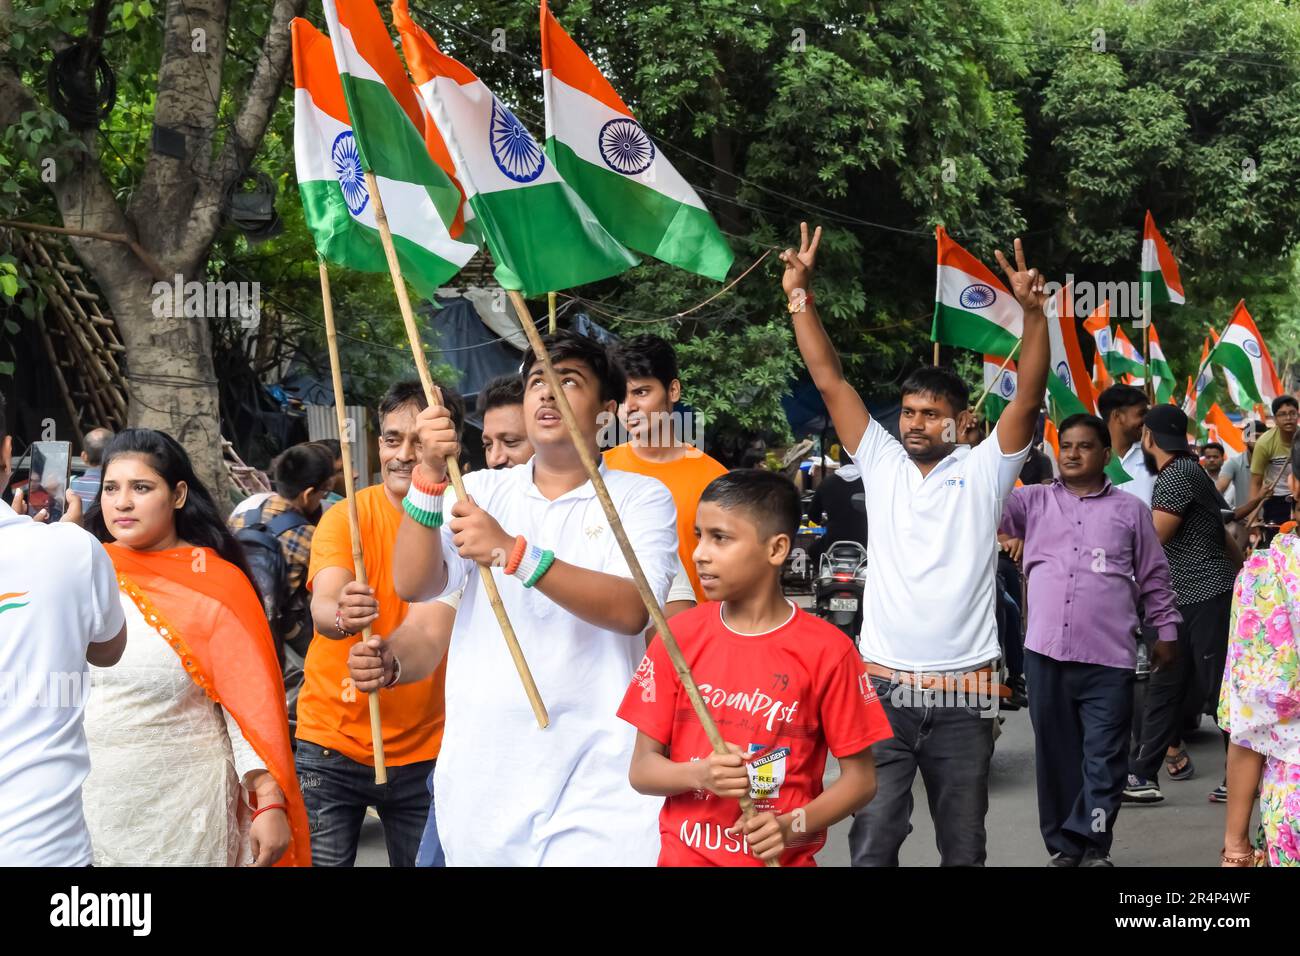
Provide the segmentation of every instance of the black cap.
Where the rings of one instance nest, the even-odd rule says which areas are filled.
[[[1178,407],[1170,404],[1159,404],[1149,408],[1144,420],[1144,425],[1151,433],[1155,444],[1165,451],[1187,453],[1189,449],[1187,437],[1188,423],[1187,415]]]

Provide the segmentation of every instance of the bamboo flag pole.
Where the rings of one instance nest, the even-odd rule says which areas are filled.
[[[993,386],[998,382],[1002,374],[1009,364],[1022,343],[1022,339],[1018,339],[1014,346],[1003,361],[996,374],[990,383],[985,386],[978,400],[974,406],[972,411],[973,415],[978,413]]]
[[[940,365],[940,343],[936,340],[933,344],[933,358],[932,365],[936,367]]]
[[[328,273],[325,261],[322,257],[319,261],[320,281],[332,378],[336,417],[342,459],[344,463],[344,480],[355,580],[364,587],[368,584],[361,542],[352,468],[350,424],[345,415],[343,386]],[[375,784],[380,785],[387,783],[379,695],[377,690],[367,693],[374,759]],[[368,641],[372,635],[370,625],[365,625],[360,641]]]
[[[441,404],[441,393],[434,384],[422,346],[376,180],[372,171],[365,171],[368,192],[375,204],[375,216],[385,251],[395,291],[419,377],[429,404]],[[479,564],[480,576],[490,604],[496,617],[540,729],[545,729],[549,723],[549,717],[506,612],[490,568]],[[468,498],[458,464],[454,459],[447,459],[448,474],[459,501]]]
[[[549,330],[550,334],[555,334],[557,330],[557,313],[556,309],[557,299],[557,293],[553,291],[548,293]]]
[[[721,754],[728,753],[725,743],[698,689],[687,663],[651,590],[592,454],[582,438],[576,418],[523,297],[518,291],[510,290],[509,295],[534,354],[542,363],[544,377],[555,399],[557,408],[569,432],[633,578],[634,584],[663,643],[698,718],[715,752]],[[747,794],[739,800],[743,815],[748,818],[755,814],[752,798]],[[768,866],[780,865],[775,859]]]

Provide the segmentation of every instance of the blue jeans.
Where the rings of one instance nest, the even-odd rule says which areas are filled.
[[[912,785],[918,769],[923,777],[942,866],[984,866],[986,854],[985,816],[988,808],[988,777],[993,745],[994,710],[927,702],[923,694],[874,675],[871,679],[895,735],[871,746],[876,768],[877,794],[865,809],[855,814],[849,837],[853,866],[899,866],[899,848],[911,831]]]
[[[429,796],[429,806],[427,820],[416,857],[415,866],[424,868],[445,866],[445,858],[438,834],[434,804],[434,770],[430,769],[426,785]]]
[[[388,783],[375,785],[373,767],[354,761],[339,752],[299,739],[296,743],[295,761],[310,828],[311,848],[314,866],[354,866],[363,819],[368,806],[375,806],[382,824],[390,867],[409,867],[414,865],[431,807],[430,794],[425,782],[432,772],[433,760],[387,767]]]

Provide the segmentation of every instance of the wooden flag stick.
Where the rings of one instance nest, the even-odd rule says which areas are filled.
[[[548,293],[549,330],[550,334],[555,334],[557,330],[557,313],[556,309],[557,297],[557,293],[553,291]]]
[[[992,387],[997,384],[1003,372],[1007,367],[1023,341],[1019,338],[1008,355],[1003,361],[991,383],[987,384],[973,408],[972,413],[977,415]]]
[[[940,343],[936,340],[933,344],[933,358],[932,365],[936,367],[940,365]]]
[[[601,475],[597,463],[583,439],[576,418],[524,299],[518,291],[510,290],[509,295],[534,354],[542,363],[544,377],[555,399],[557,408],[568,430],[630,571],[636,588],[663,643],[704,731],[716,753],[728,753],[725,743],[700,693],[678,644],[648,583]],[[749,819],[755,812],[752,798],[747,794],[739,800],[743,815]],[[767,866],[779,866],[778,861],[772,859]]]
[[[428,403],[441,404],[441,392],[434,384],[423,349],[374,173],[366,170],[365,175],[369,194],[375,204],[375,215],[389,266],[390,272],[418,374]],[[540,729],[545,729],[549,723],[549,717],[502,601],[490,567],[477,565],[483,586],[521,680]],[[459,501],[468,498],[457,461],[449,457],[447,461],[448,475]]]
[[[364,587],[368,584],[361,542],[352,468],[350,421],[346,419],[340,362],[327,266],[323,258],[319,262],[320,281],[332,378],[335,408],[341,454],[344,465],[344,480],[355,580]],[[374,759],[375,784],[379,785],[387,783],[379,695],[377,690],[367,693]],[[360,637],[360,641],[368,641],[372,635],[370,625],[365,625]]]

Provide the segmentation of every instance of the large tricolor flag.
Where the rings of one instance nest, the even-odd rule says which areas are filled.
[[[1145,217],[1140,266],[1142,289],[1150,288],[1150,302],[1184,304],[1185,298],[1177,263],[1155,224],[1151,214],[1148,210]]]
[[[1005,408],[1016,395],[1018,382],[1015,361],[1006,361],[1005,357],[985,354],[983,360],[983,377],[986,394],[985,401],[986,416],[989,422],[996,423]]]
[[[1165,403],[1171,401],[1176,385],[1175,379],[1171,367],[1163,354],[1154,323],[1150,324],[1148,331],[1148,345],[1150,356],[1150,365],[1156,403]]]
[[[936,301],[931,340],[984,353],[1007,355],[1018,344],[1023,332],[1023,309],[1005,285],[985,266],[948,236],[943,226],[936,227],[937,252],[937,274]]]
[[[545,98],[546,151],[565,181],[578,193],[610,233],[626,246],[678,267],[719,281],[723,280],[735,257],[699,196],[662,153],[603,74],[557,22],[544,0],[541,4],[542,73]]]
[[[563,178],[528,130],[470,69],[438,49],[432,38],[409,18],[406,0],[393,0],[392,11],[405,57],[418,90],[452,157],[459,182],[475,215],[475,224],[496,263],[495,277],[502,287],[531,295],[580,285],[616,275],[637,264],[637,258],[605,229],[601,222]]]
[[[1228,399],[1233,406],[1244,411],[1249,411],[1255,404],[1247,394],[1244,388],[1233,373],[1224,367],[1223,372],[1228,394]],[[1219,333],[1212,326],[1209,331],[1215,346],[1220,340]],[[1267,418],[1261,414],[1261,418]]]
[[[1209,356],[1210,362],[1221,366],[1236,378],[1252,402],[1268,404],[1277,396],[1283,394],[1283,388],[1267,348],[1242,300],[1235,307],[1231,321]]]
[[[1045,311],[1047,319],[1050,357],[1050,373],[1047,383],[1048,392],[1058,421],[1071,414],[1083,412],[1096,414],[1096,398],[1091,380],[1079,345],[1073,311],[1073,295],[1071,286],[1066,286],[1048,301]]]
[[[343,40],[360,66],[344,78],[336,65],[336,46],[307,21],[297,17],[291,24],[295,93],[295,163],[305,221],[321,254],[328,260],[360,271],[383,272],[388,268],[364,174],[363,139],[349,107],[348,86],[366,114],[363,125],[377,181],[404,276],[421,294],[430,297],[476,253],[478,247],[452,238],[450,231],[460,199],[456,187],[431,159],[419,131],[386,82],[390,77],[420,114],[409,83],[397,62],[397,74],[381,80],[350,39]],[[344,19],[356,25],[365,37],[367,20],[363,15]],[[345,15],[360,5],[342,0]],[[334,15],[338,32],[352,34]],[[390,40],[385,49],[397,60]],[[332,4],[326,3],[327,13],[334,13]],[[368,4],[376,22],[379,14]]]

